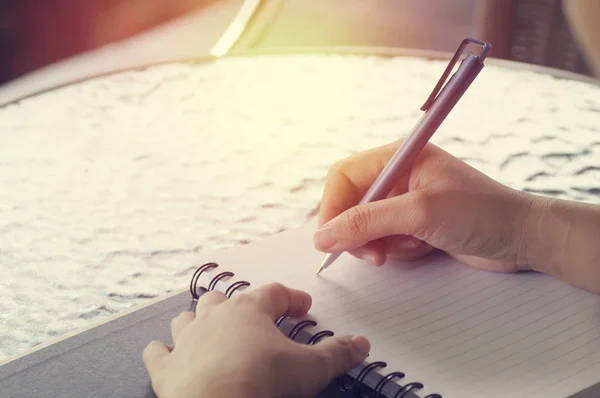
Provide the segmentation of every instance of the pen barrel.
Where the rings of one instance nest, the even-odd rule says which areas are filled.
[[[423,115],[408,137],[396,152],[363,198],[360,203],[368,203],[386,198],[402,176],[409,171],[421,151],[474,80],[484,66],[474,55],[468,54],[457,71],[450,79],[430,107]]]

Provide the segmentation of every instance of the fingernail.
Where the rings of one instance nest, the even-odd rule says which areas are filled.
[[[321,229],[329,227],[330,225],[331,220],[327,222],[322,225],[319,229]]]
[[[318,250],[327,251],[333,249],[337,243],[335,238],[332,232],[331,227],[325,224],[316,232],[313,239],[315,246]]]
[[[366,253],[361,255],[360,254],[360,258],[365,261],[372,265],[376,265],[375,259],[376,260],[375,256],[371,254]]]
[[[422,244],[422,241],[413,237],[406,237],[398,242],[398,244],[399,248],[404,249],[414,249],[418,247]]]
[[[366,356],[369,354],[370,348],[370,343],[365,337],[361,336],[353,336],[351,339],[361,354],[362,356]]]

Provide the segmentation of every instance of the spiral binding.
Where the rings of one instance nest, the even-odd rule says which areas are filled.
[[[334,336],[334,332],[327,330],[323,330],[313,335],[309,340],[307,344],[309,345],[313,345],[320,341],[322,339],[326,337],[329,337]]]
[[[348,382],[348,379],[352,380],[352,377],[346,375],[337,378],[338,388],[343,391],[352,391],[357,398],[374,398],[383,397],[383,392],[385,385],[395,379],[401,379],[405,377],[404,372],[392,372],[382,377],[373,389],[370,395],[366,396],[364,393],[365,386],[363,382],[371,372],[387,367],[387,363],[382,361],[378,361],[367,364],[352,382]],[[193,274],[190,284],[190,291],[193,299],[197,301],[199,297],[198,292],[198,285],[200,277],[203,273],[212,269],[220,267],[217,263],[211,262],[199,267]],[[288,333],[287,337],[294,340],[302,330],[309,327],[313,327],[319,325],[314,320],[304,320],[297,323]],[[418,382],[410,382],[400,388],[393,398],[405,398],[412,390],[421,389],[425,386]],[[211,279],[206,290],[211,291],[215,289],[218,282],[223,279],[235,276],[232,272],[226,271],[218,274]],[[314,345],[324,338],[334,336],[333,332],[329,330],[322,330],[311,336],[307,343],[309,345]],[[225,295],[229,298],[236,290],[252,285],[246,281],[237,281],[226,288]],[[287,317],[282,316],[274,323],[278,328]],[[443,398],[440,394],[430,394],[423,398]]]
[[[213,278],[209,284],[207,288],[208,291],[213,291],[216,286],[216,285],[220,280],[225,278],[234,276],[235,275],[231,272],[222,272]]]
[[[214,263],[206,263],[197,269],[194,273],[191,279],[190,284],[190,292],[193,298],[193,299],[197,300],[199,297],[197,293],[197,287],[198,281],[202,273],[205,272],[210,269],[219,267],[218,266],[218,264]]]
[[[372,396],[369,398],[374,398],[381,395],[384,387],[388,382],[396,378],[400,379],[405,377],[405,374],[402,372],[392,372],[383,377],[378,383],[375,387]]]
[[[363,387],[364,387],[363,383],[364,379],[370,372],[380,368],[384,368],[388,364],[382,361],[378,361],[369,364],[362,370],[356,378],[353,387],[353,389],[357,398],[361,398],[364,397],[363,392]]]
[[[234,292],[239,289],[243,287],[247,287],[251,285],[249,282],[245,281],[237,281],[228,287],[225,293],[225,294],[229,299],[233,293]]]

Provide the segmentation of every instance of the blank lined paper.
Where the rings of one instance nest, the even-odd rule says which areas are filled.
[[[535,273],[501,274],[472,269],[440,253],[415,262],[403,263],[390,261],[382,267],[374,267],[345,254],[319,276],[315,274],[323,255],[314,250],[312,243],[313,223],[302,228],[203,260],[219,262],[219,271],[228,270],[236,274],[234,278],[223,282],[223,287],[238,279],[252,282],[251,288],[275,281],[309,292],[314,297],[310,317],[319,322],[314,331],[329,329],[338,334],[361,334],[367,336],[373,345],[369,359],[386,361],[389,365],[381,372],[401,371],[407,374],[406,380],[422,382],[425,386],[418,395],[438,393],[445,398],[480,397],[565,397],[600,382],[600,298],[547,276]]]

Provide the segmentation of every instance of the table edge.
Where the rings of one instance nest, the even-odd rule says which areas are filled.
[[[326,47],[305,47],[262,49],[253,49],[230,53],[224,57],[240,57],[255,56],[311,54],[320,55],[352,55],[375,56],[384,58],[403,57],[412,57],[433,60],[448,60],[452,57],[454,53],[448,52],[422,49],[400,48],[389,47],[343,46],[338,47],[332,46]],[[484,63],[514,70],[523,70],[541,74],[546,74],[554,77],[568,79],[592,84],[600,87],[600,80],[583,74],[546,66],[521,62],[519,61],[488,57]]]
[[[344,55],[369,56],[385,58],[404,57],[412,57],[430,60],[448,60],[454,54],[447,52],[419,49],[384,47],[352,46],[334,46],[312,47],[305,47],[258,49],[248,49],[241,51],[234,51],[223,56],[219,57],[208,55],[185,58],[175,58],[170,60],[147,63],[132,67],[116,68],[112,70],[95,74],[91,74],[18,96],[0,104],[0,109],[27,99],[52,91],[94,79],[134,71],[141,71],[149,68],[172,64],[203,64],[216,61],[220,59],[257,57],[262,56],[323,55]],[[545,66],[490,57],[485,61],[489,65],[493,65],[513,70],[520,70],[549,75],[557,78],[571,80],[590,84],[600,87],[600,80],[582,74]]]
[[[73,329],[66,333],[50,338],[39,344],[30,347],[18,353],[0,359],[0,367],[48,347],[70,338],[133,313],[149,307],[165,300],[179,295],[189,291],[189,287],[181,287],[165,294],[161,294],[153,298],[131,306],[124,309],[83,326]],[[183,313],[186,309],[182,309]],[[192,300],[190,294],[190,301]]]

